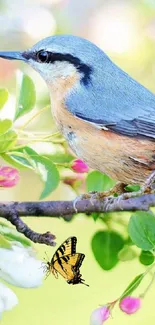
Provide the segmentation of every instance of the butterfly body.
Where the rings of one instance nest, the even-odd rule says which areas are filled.
[[[85,257],[85,255],[81,253],[76,253],[76,248],[77,238],[75,237],[69,237],[57,250],[53,256],[51,260],[51,262],[47,261],[47,277],[52,271],[52,274],[56,277],[54,278],[58,278],[58,274],[59,274],[64,277],[68,284],[72,284],[73,285],[78,284],[80,283],[85,284],[83,279],[81,277],[80,271],[80,267]]]

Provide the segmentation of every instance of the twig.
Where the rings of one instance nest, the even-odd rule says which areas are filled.
[[[43,234],[38,233],[30,229],[20,218],[16,213],[10,213],[12,214],[8,214],[6,217],[7,220],[16,227],[17,231],[24,234],[25,236],[35,243],[39,243],[48,245],[52,246],[56,246],[55,245],[54,239],[56,238],[55,235],[54,235],[49,232],[47,232]]]

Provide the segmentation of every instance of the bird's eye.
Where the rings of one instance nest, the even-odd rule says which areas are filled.
[[[37,53],[37,61],[40,62],[44,63],[48,62],[49,54],[47,51],[42,50],[38,52]]]

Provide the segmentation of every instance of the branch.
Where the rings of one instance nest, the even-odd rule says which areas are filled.
[[[15,213],[8,214],[6,217],[7,220],[16,227],[16,230],[21,233],[22,233],[28,238],[35,243],[40,243],[52,246],[55,246],[55,242],[53,241],[56,237],[49,232],[47,232],[43,234],[38,233],[32,230],[22,221],[18,215],[14,212]]]
[[[27,237],[34,242],[41,243],[52,246],[56,245],[54,241],[55,236],[48,232],[44,234],[40,234],[33,231],[19,218],[22,216],[29,217],[27,216],[50,217],[62,217],[67,220],[70,220],[73,214],[78,213],[84,213],[89,214],[93,212],[104,212],[127,211],[143,210],[147,211],[151,207],[155,206],[155,194],[146,194],[139,197],[131,198],[125,200],[118,197],[116,198],[107,197],[101,200],[94,200],[92,204],[91,199],[81,199],[79,198],[76,202],[76,212],[75,209],[75,201],[56,201],[34,202],[0,202],[0,216],[6,219],[16,226],[16,229]]]
[[[0,202],[0,216],[4,218],[8,219],[8,214],[11,215],[14,213],[19,216],[36,216],[41,217],[46,216],[53,217],[63,217],[72,215],[76,213],[86,213],[88,214],[94,212],[131,211],[139,210],[143,210],[147,211],[151,207],[155,206],[155,194],[147,194],[139,197],[131,198],[124,200],[123,199],[119,200],[120,197],[111,199],[111,197],[104,198],[103,200],[94,200],[93,202],[89,199],[78,199],[76,203],[76,210],[75,212],[74,203],[76,201],[56,201],[34,202]]]

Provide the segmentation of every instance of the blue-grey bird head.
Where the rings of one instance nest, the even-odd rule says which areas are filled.
[[[80,80],[85,84],[89,82],[95,61],[98,60],[100,61],[100,55],[103,56],[103,52],[93,44],[88,41],[78,37],[70,35],[60,35],[58,36],[48,37],[40,41],[31,48],[26,51],[22,52],[0,52],[0,57],[8,59],[15,59],[22,60],[26,62],[39,72],[46,82],[51,82],[57,78],[62,77],[70,76],[76,72],[79,73]]]
[[[25,52],[24,56],[28,59],[31,66],[38,71],[47,82],[53,81],[57,78],[64,78],[72,75],[78,73],[80,78],[83,83],[87,84],[89,82],[92,70],[93,64],[93,59],[94,55],[92,52],[92,44],[88,41],[81,38],[70,35],[60,35],[46,38],[39,42],[30,49],[27,53]],[[94,48],[99,51],[99,50],[94,44]],[[33,53],[32,58],[29,59],[31,57],[31,53]]]

